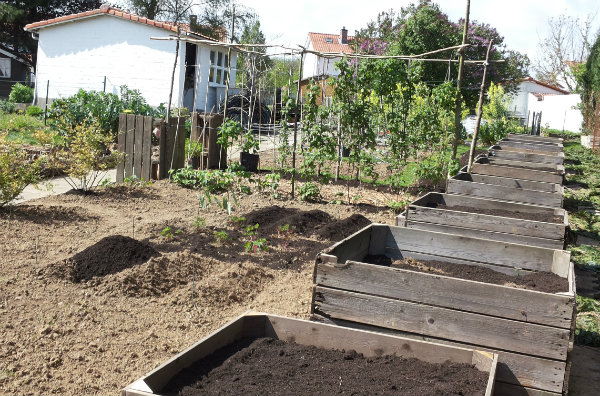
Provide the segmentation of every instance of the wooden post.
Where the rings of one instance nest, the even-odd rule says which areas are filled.
[[[47,109],[48,105],[49,87],[49,79],[47,82],[47,86],[45,102],[44,117],[44,125],[48,124],[47,123]]]
[[[467,173],[471,173],[471,167],[473,162],[474,154],[481,122],[482,114],[483,99],[484,95],[487,71],[490,53],[493,45],[493,38],[489,43],[486,55],[486,61],[484,64],[484,69],[480,91],[477,113],[477,119],[474,133],[472,138],[468,161],[467,169]]]
[[[292,166],[291,189],[291,196],[293,200],[295,196],[295,186],[296,164],[296,155],[297,141],[298,119],[298,109],[300,101],[300,84],[302,76],[303,61],[304,53],[304,49],[300,54],[301,56],[299,66],[299,72],[295,102],[295,107],[296,113],[294,119],[293,147],[292,158]]]
[[[459,65],[457,85],[457,93],[455,105],[455,125],[454,138],[452,146],[452,154],[451,159],[454,160],[457,154],[457,148],[461,130],[462,130],[461,117],[461,111],[462,97],[461,93],[462,77],[464,61],[464,47],[459,48]],[[462,45],[466,45],[470,11],[470,0],[467,0],[465,22],[463,29]]]
[[[108,77],[104,76],[103,87],[103,91],[105,94],[106,90],[106,86],[107,78]]]
[[[166,124],[168,125],[170,120],[170,116],[172,101],[173,90],[175,74],[177,64],[178,60],[178,56],[180,43],[179,37],[180,39],[180,29],[178,26],[177,33],[176,50],[174,63],[172,71],[170,90],[168,102],[168,104],[166,116]]]

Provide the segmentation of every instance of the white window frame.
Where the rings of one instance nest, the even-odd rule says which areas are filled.
[[[211,50],[210,53],[210,60],[209,81],[210,85],[215,86],[226,86],[227,70],[227,53],[224,52]]]
[[[11,78],[11,59],[9,58],[0,58],[0,73],[0,78],[7,78],[7,79]]]

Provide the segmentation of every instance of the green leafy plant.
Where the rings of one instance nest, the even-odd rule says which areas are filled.
[[[248,130],[243,136],[242,142],[240,145],[240,151],[249,153],[253,154],[257,154],[259,151],[259,145],[260,143],[257,137],[253,134],[251,130]]]
[[[246,220],[246,218],[244,217],[231,216],[230,218],[229,216],[229,220],[234,227],[238,229],[241,229],[243,224]]]
[[[27,114],[26,115],[34,117],[39,117],[43,115],[44,114],[44,110],[37,106],[33,105],[28,107],[27,106],[25,113]]]
[[[174,236],[182,233],[183,231],[180,229],[178,229],[174,231],[173,230],[170,226],[166,226],[161,232],[160,235],[166,239],[170,239],[174,238]]]
[[[9,96],[9,100],[14,103],[31,103],[33,100],[33,88],[26,85],[20,83],[16,83],[12,88]]]
[[[300,199],[307,202],[317,202],[321,200],[321,196],[320,191],[318,184],[311,182],[307,182],[302,185],[299,190]]]
[[[0,99],[0,113],[8,113],[6,114],[15,113],[16,111],[16,107],[14,103],[3,99]]]
[[[39,179],[41,160],[31,160],[23,148],[20,143],[7,140],[5,135],[0,135],[0,208],[9,203],[20,194],[27,185],[37,182]]]
[[[218,134],[217,143],[221,145],[223,149],[227,150],[232,145],[233,141],[239,138],[243,130],[242,125],[237,121],[226,118],[223,122],[218,129]]]
[[[223,244],[231,240],[231,238],[226,231],[222,230],[220,231],[214,231],[213,235],[219,244]]]
[[[257,234],[258,232],[259,225],[258,223],[254,225],[248,225],[244,231],[244,236],[248,241],[244,244],[246,252],[256,253],[268,250],[267,242],[265,238],[258,238]]]
[[[404,211],[410,203],[410,199],[400,199],[402,200],[392,201],[388,201],[386,205],[389,208],[395,213],[398,214]]]
[[[194,221],[193,224],[194,227],[198,230],[202,229],[206,227],[206,221],[205,219],[198,216],[197,216]]]

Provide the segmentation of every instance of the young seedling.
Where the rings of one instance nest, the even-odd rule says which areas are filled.
[[[256,253],[268,250],[266,238],[257,238],[257,231],[259,227],[258,223],[254,225],[247,225],[243,235],[248,239],[244,246],[246,251],[249,252]]]
[[[213,235],[219,244],[222,244],[230,240],[231,238],[226,231],[222,230],[220,231],[214,231]]]

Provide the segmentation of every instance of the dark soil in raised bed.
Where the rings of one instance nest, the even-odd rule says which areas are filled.
[[[259,224],[259,231],[269,234],[277,234],[278,227],[287,225],[294,227],[295,233],[305,233],[308,235],[314,234],[316,228],[333,220],[330,214],[317,209],[307,211],[303,211],[295,208],[285,208],[275,205],[251,212],[244,215],[246,219],[245,224],[250,225]]]
[[[115,235],[106,237],[102,239],[93,245],[85,249],[66,260],[50,267],[48,271],[59,275],[74,282],[79,282],[89,280],[95,277],[100,277],[120,272],[128,268],[147,262],[152,257],[160,255],[153,247],[146,243],[126,236]]]
[[[567,292],[569,288],[567,279],[562,278],[555,274],[547,272],[529,272],[522,275],[513,276],[498,272],[488,268],[479,266],[460,264],[434,260],[415,260],[410,258],[399,260],[394,260],[386,256],[380,255],[367,255],[362,261],[367,263],[387,266],[420,272],[429,273],[499,285],[510,286],[549,293]]]
[[[295,344],[269,338],[259,338],[254,340],[244,339],[219,350],[183,371],[170,382],[162,393],[185,396],[202,395],[327,395],[341,394],[362,395],[484,395],[489,374],[478,370],[473,365],[448,362],[441,364],[428,363],[412,358],[408,359],[391,355],[367,358],[353,350],[346,351],[330,350]]]
[[[370,220],[360,214],[352,214],[350,217],[329,223],[320,228],[317,233],[320,239],[324,239],[332,241],[339,241],[351,235],[355,232],[371,224]]]
[[[457,205],[451,206],[433,203],[428,203],[427,207],[457,211],[474,213],[497,216],[514,218],[551,223],[564,223],[564,217],[540,213],[528,213],[516,211],[511,211],[499,209],[488,209]]]

